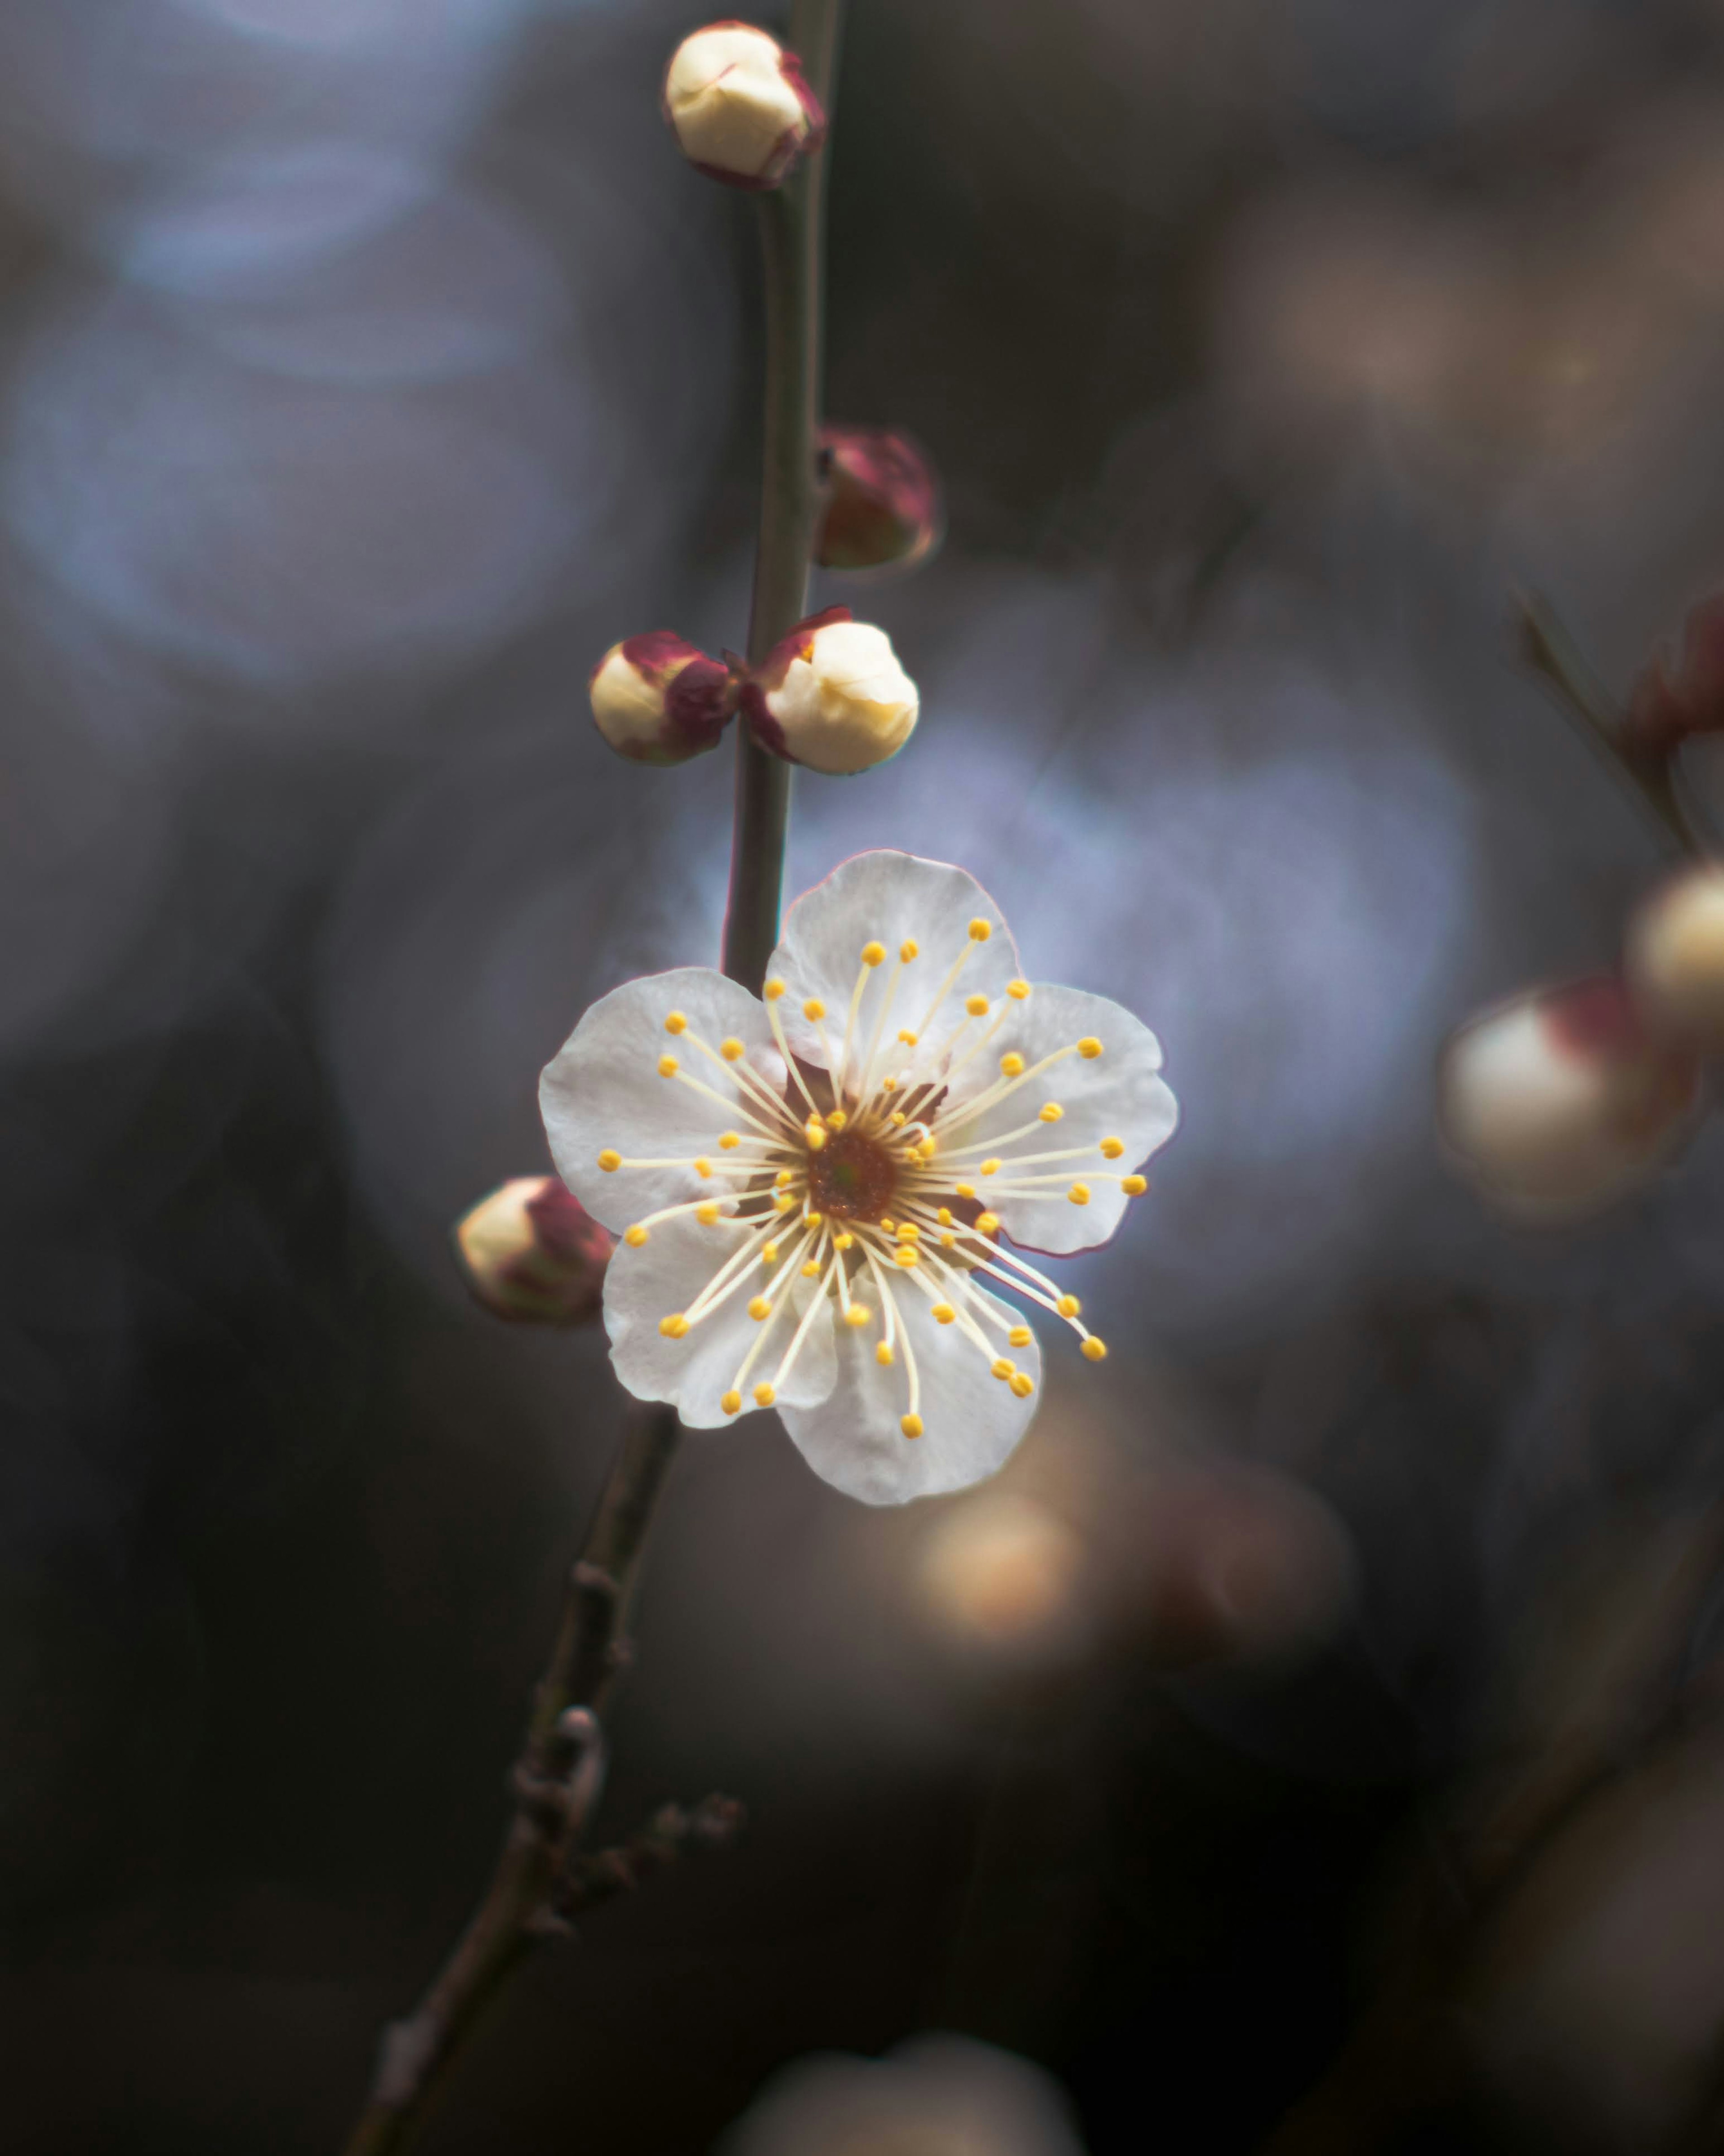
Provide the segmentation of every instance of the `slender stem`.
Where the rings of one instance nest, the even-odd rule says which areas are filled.
[[[763,265],[766,348],[762,487],[747,655],[757,665],[806,613],[808,578],[821,507],[818,461],[824,282],[824,210],[825,147],[777,189],[757,196]],[[777,937],[792,767],[738,726],[733,852],[721,965],[730,977],[757,993]],[[793,0],[790,40],[816,97],[829,114],[842,0]]]

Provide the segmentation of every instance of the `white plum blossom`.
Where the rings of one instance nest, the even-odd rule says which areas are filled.
[[[591,1007],[542,1075],[540,1099],[557,1169],[585,1206],[623,1239],[606,1275],[605,1317],[618,1378],[637,1397],[672,1403],[692,1427],[723,1426],[748,1406],[773,1407],[816,1473],[865,1502],[890,1503],[968,1486],[998,1469],[1024,1434],[1035,1408],[1041,1362],[1034,1330],[998,1288],[1067,1322],[1091,1361],[1106,1353],[1069,1295],[1008,1244],[1062,1255],[1108,1240],[1145,1182],[1138,1166],[1172,1134],[1178,1116],[1154,1034],[1118,1004],[1076,989],[1029,983],[998,909],[965,870],[890,850],[854,857],[791,907],[760,998],[711,968],[684,968],[628,983]]]

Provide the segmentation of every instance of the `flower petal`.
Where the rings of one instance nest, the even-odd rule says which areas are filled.
[[[1028,1430],[1039,1399],[1042,1358],[1034,1337],[1023,1348],[1000,1348],[1035,1388],[1023,1398],[991,1373],[988,1359],[958,1326],[936,1323],[927,1298],[905,1282],[895,1296],[900,1322],[918,1369],[922,1436],[907,1440],[900,1425],[908,1402],[908,1364],[901,1345],[894,1365],[883,1368],[876,1360],[877,1326],[862,1334],[840,1325],[836,1329],[836,1382],[828,1399],[815,1408],[782,1404],[780,1415],[787,1431],[814,1471],[834,1486],[863,1502],[885,1506],[967,1487],[998,1471]],[[982,1290],[982,1299],[1009,1326],[1022,1323],[1021,1313]]]
[[[1108,998],[1062,986],[1038,984],[1000,1035],[999,1047],[1023,1054],[1028,1067],[1081,1040],[1101,1042],[1099,1055],[1068,1055],[1037,1081],[1024,1085],[947,1135],[947,1125],[936,1125],[943,1146],[976,1147],[1034,1122],[1045,1102],[1061,1108],[1060,1118],[1003,1147],[997,1178],[975,1180],[977,1190],[1015,1242],[1053,1255],[1068,1254],[1106,1242],[1117,1229],[1127,1203],[1116,1177],[1136,1168],[1171,1136],[1178,1122],[1178,1102],[1157,1074],[1163,1059],[1157,1038],[1133,1014]],[[1051,1177],[1039,1193],[1010,1197],[1013,1156],[1085,1147],[1077,1158],[1028,1167],[1024,1177]],[[1121,1151],[1110,1159],[1100,1149],[1103,1139],[1120,1140]],[[1088,1191],[1087,1203],[1074,1204],[1069,1194],[1075,1185]]]
[[[728,1069],[664,1030],[667,1014],[682,1012],[689,1030],[715,1050],[729,1036],[744,1042],[747,1064],[778,1094],[787,1079],[760,1001],[714,969],[686,967],[628,982],[591,1006],[541,1076],[540,1105],[555,1163],[566,1184],[601,1223],[618,1234],[649,1212],[691,1198],[723,1196],[725,1183],[702,1179],[692,1168],[602,1170],[598,1155],[608,1150],[628,1158],[686,1159],[717,1155],[718,1139],[727,1128],[751,1136],[744,1112],[758,1115]],[[734,1104],[734,1111],[676,1079],[659,1075],[659,1059],[674,1052],[683,1071]]]
[[[827,1032],[836,1045],[869,942],[883,946],[887,959],[875,968],[859,1009],[858,1031],[865,1045],[906,940],[916,945],[917,956],[904,967],[894,993],[892,1029],[924,1027],[926,1036],[950,1034],[962,1019],[965,996],[984,994],[995,1009],[1020,968],[1018,950],[998,906],[976,880],[962,869],[891,850],[854,855],[793,904],[767,971],[788,984],[779,1010],[793,1050],[824,1067],[827,1060],[817,1032],[802,1014],[804,1001],[816,998],[828,1007]],[[937,1012],[928,1008],[956,960],[967,950],[962,972]],[[971,923],[988,923],[987,940],[972,938]]]
[[[619,1381],[636,1397],[674,1404],[685,1424],[706,1429],[736,1420],[720,1405],[752,1350],[760,1347],[743,1385],[744,1409],[753,1407],[752,1385],[773,1379],[815,1289],[798,1281],[775,1313],[762,1323],[748,1316],[750,1296],[760,1291],[760,1274],[678,1340],[660,1332],[660,1320],[688,1309],[747,1231],[730,1224],[706,1227],[686,1214],[657,1225],[643,1247],[618,1246],[607,1273],[603,1313]],[[808,1328],[779,1394],[780,1403],[807,1410],[827,1398],[835,1380],[832,1306],[829,1297]]]

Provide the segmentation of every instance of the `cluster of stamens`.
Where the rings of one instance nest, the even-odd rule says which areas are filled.
[[[949,1111],[942,1106],[952,1081],[988,1051],[1031,988],[1014,979],[996,1006],[979,993],[963,998],[960,1020],[936,1040],[930,1035],[973,949],[990,938],[991,923],[979,918],[919,1023],[892,1027],[894,1009],[921,952],[913,939],[901,943],[865,1043],[859,1019],[866,986],[890,955],[879,941],[866,943],[841,1036],[834,1040],[818,998],[802,1005],[824,1057],[824,1070],[800,1063],[786,1040],[779,1009],[787,985],[769,979],[763,992],[770,1025],[789,1078],[781,1088],[751,1065],[741,1040],[704,1041],[679,1010],[664,1014],[664,1030],[696,1063],[669,1049],[656,1061],[659,1079],[693,1088],[723,1111],[727,1123],[709,1154],[683,1159],[630,1159],[608,1147],[598,1156],[602,1170],[690,1167],[713,1194],[659,1209],[626,1229],[624,1242],[639,1248],[659,1223],[686,1214],[734,1242],[695,1301],[659,1320],[661,1334],[679,1340],[741,1294],[759,1329],[721,1404],[726,1414],[775,1403],[823,1310],[835,1302],[839,1322],[860,1332],[879,1325],[876,1363],[904,1365],[908,1399],[899,1424],[906,1439],[922,1435],[920,1372],[895,1298],[906,1291],[926,1295],[937,1324],[957,1327],[998,1379],[1024,1399],[1034,1382],[1003,1349],[1028,1346],[1033,1335],[977,1287],[983,1275],[1069,1323],[1090,1360],[1101,1360],[1106,1347],[1081,1323],[1080,1302],[998,1241],[999,1218],[987,1207],[993,1196],[1046,1196],[1063,1183],[1072,1204],[1088,1204],[1095,1182],[1115,1182],[1131,1197],[1145,1190],[1145,1178],[1110,1168],[1125,1151],[1121,1140],[1013,1153],[1008,1147],[1049,1136],[1065,1114],[1057,1099],[1044,1098],[1024,1123],[985,1142],[965,1139],[978,1119],[1073,1055],[1093,1060],[1104,1044],[1087,1036],[1029,1064],[1015,1050],[1000,1055],[994,1080]],[[731,1081],[734,1099],[699,1075],[704,1063]]]

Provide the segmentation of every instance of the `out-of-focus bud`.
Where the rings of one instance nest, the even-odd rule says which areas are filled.
[[[835,607],[804,619],[776,647],[744,687],[741,703],[754,732],[766,747],[788,760],[827,774],[849,775],[870,768],[894,755],[911,736],[920,711],[917,689],[900,665],[885,631],[853,620],[849,608]]]
[[[1621,981],[1602,977],[1520,996],[1479,1014],[1450,1039],[1439,1070],[1439,1128],[1460,1164],[1491,1204],[1513,1218],[1554,1223],[1579,1217],[1629,1192],[1680,1147],[1691,1122],[1699,1093],[1699,1065],[1692,1053],[1648,1028]]]
[[[829,489],[814,558],[822,567],[853,573],[877,570],[908,571],[926,560],[937,547],[944,526],[939,485],[931,461],[910,436],[893,429],[828,424],[820,436],[827,459]]]
[[[605,1270],[615,1242],[555,1176],[534,1176],[508,1180],[472,1209],[454,1227],[454,1242],[463,1275],[475,1298],[497,1316],[514,1321],[568,1327],[591,1322],[601,1309]]]
[[[1669,754],[1691,735],[1724,731],[1724,593],[1717,593],[1695,606],[1686,619],[1680,660],[1673,671],[1662,654],[1655,657],[1637,680],[1631,700],[1628,731],[1632,743],[1652,752]]]
[[[659,765],[678,763],[716,747],[736,706],[739,687],[729,668],[673,632],[659,631],[629,638],[610,648],[594,669],[588,682],[593,712],[600,733],[615,751],[631,760]]]
[[[1686,871],[1651,897],[1630,925],[1624,957],[1628,981],[1638,1007],[1655,1030],[1712,1055],[1724,1055],[1724,865],[1709,865]]]
[[[726,20],[694,32],[678,46],[666,69],[662,108],[685,156],[700,170],[725,184],[751,190],[767,190],[778,186],[798,157],[818,146],[826,129],[823,110],[804,80],[798,59],[762,29],[738,22]]]

